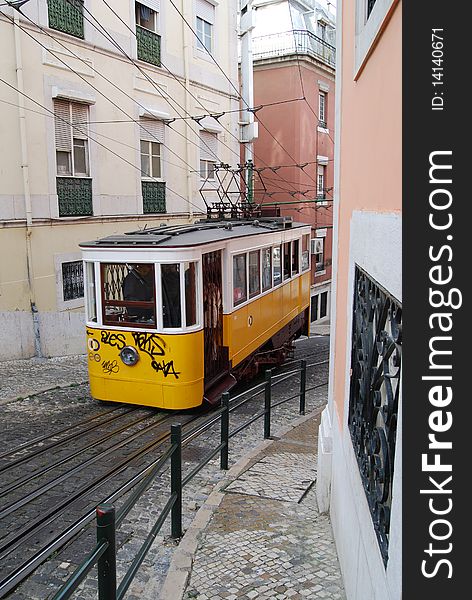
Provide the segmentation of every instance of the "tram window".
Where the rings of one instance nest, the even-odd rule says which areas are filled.
[[[292,275],[297,274],[299,271],[299,240],[292,240]]]
[[[262,291],[264,292],[268,290],[272,287],[272,255],[271,248],[266,248],[262,250]]]
[[[180,274],[180,264],[175,263],[173,264],[165,264],[161,265],[162,296],[163,328],[179,328],[182,326],[181,309]]]
[[[309,266],[309,250],[310,236],[308,235],[303,235],[302,238],[302,271],[308,270]]]
[[[185,300],[186,314],[186,326],[191,326],[197,324],[196,305],[196,262],[185,262],[184,265]]]
[[[247,286],[246,263],[246,254],[241,254],[233,257],[233,293],[234,307],[246,301],[247,297]]]
[[[259,294],[260,294],[260,250],[249,252],[249,297],[251,298]]]
[[[273,247],[273,281],[275,287],[280,284],[282,280],[281,269],[281,246]]]
[[[103,313],[103,323],[106,325],[135,326],[139,327],[156,325],[155,310],[155,292],[154,265],[147,263],[133,264],[119,263],[101,264],[102,281]]]
[[[85,263],[86,267],[86,296],[87,316],[87,320],[91,322],[97,322],[96,292],[95,272],[94,263],[90,262]]]
[[[291,267],[290,242],[283,243],[283,279],[285,280],[291,278]]]

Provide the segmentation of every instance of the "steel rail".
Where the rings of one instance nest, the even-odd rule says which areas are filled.
[[[66,438],[59,440],[25,456],[12,462],[0,467],[0,472],[4,472],[41,454],[52,448],[62,445],[70,441],[103,425],[137,410],[137,409],[133,407],[118,415],[113,416],[92,426],[78,432]]]
[[[99,418],[110,413],[118,410],[123,409],[123,406],[119,406],[109,410],[87,418],[74,424],[55,431],[50,434],[43,435],[28,441],[8,451],[0,453],[0,460],[10,455],[15,454],[46,439],[57,436],[65,432],[78,426]]]
[[[0,497],[2,497],[36,478],[46,474],[53,469],[66,463],[74,458],[98,445],[102,444],[110,438],[118,434],[151,417],[150,415],[146,415],[129,423],[119,428],[114,430],[105,436],[61,459],[36,472],[29,476],[22,479],[16,480],[7,488],[0,489]]]

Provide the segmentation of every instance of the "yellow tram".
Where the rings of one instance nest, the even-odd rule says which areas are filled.
[[[164,226],[127,233],[80,244],[83,253],[86,296],[86,332],[91,395],[97,399],[172,409],[184,409],[199,406],[204,400],[213,403],[241,377],[255,373],[260,366],[282,362],[295,338],[309,333],[310,271],[310,226],[295,222],[285,216],[255,220],[210,220],[182,226]]]

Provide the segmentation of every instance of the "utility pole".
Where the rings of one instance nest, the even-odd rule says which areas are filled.
[[[258,137],[258,123],[254,121],[254,112],[247,109],[254,107],[253,65],[252,46],[252,31],[254,28],[254,14],[252,4],[254,0],[241,0],[240,25],[241,49],[241,94],[243,101],[241,121],[241,143],[243,143],[245,148],[244,157],[246,167],[245,174],[245,178],[246,190],[249,202],[253,203],[253,167],[254,163],[253,148],[253,140]]]

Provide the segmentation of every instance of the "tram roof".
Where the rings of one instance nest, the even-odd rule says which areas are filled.
[[[252,220],[220,220],[200,221],[193,224],[175,225],[171,226],[163,225],[158,227],[128,232],[122,234],[105,237],[94,241],[83,242],[78,245],[83,248],[114,247],[182,247],[202,245],[213,242],[286,230],[307,227],[306,223],[293,222],[291,217],[263,217]]]

